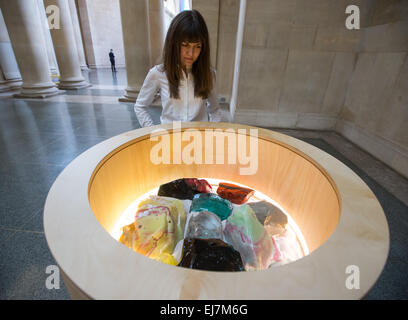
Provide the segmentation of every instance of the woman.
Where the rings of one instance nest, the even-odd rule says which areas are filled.
[[[152,102],[157,92],[160,92],[163,110],[160,119],[162,124],[174,121],[209,121],[221,121],[221,111],[218,104],[215,86],[215,71],[210,68],[210,52],[208,31],[204,19],[198,11],[194,10],[180,12],[172,21],[166,36],[163,53],[163,64],[154,66],[148,73],[138,96],[134,109],[137,117],[142,127],[155,125],[146,109]]]

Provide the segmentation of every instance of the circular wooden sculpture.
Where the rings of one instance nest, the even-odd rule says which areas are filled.
[[[389,247],[389,234],[387,222],[381,206],[372,191],[355,173],[342,163],[320,149],[294,138],[269,130],[229,123],[190,122],[181,124],[181,129],[174,128],[171,124],[133,130],[111,138],[87,150],[68,165],[58,177],[49,192],[44,209],[44,226],[46,238],[52,254],[62,272],[65,283],[72,298],[111,299],[358,299],[363,297],[377,280],[385,264]],[[114,239],[110,234],[120,215],[138,197],[162,184],[183,177],[212,178],[238,182],[264,193],[282,206],[297,223],[307,243],[310,254],[295,262],[261,271],[243,272],[211,272],[171,266],[148,258],[131,250]],[[219,138],[212,147],[206,142],[215,131],[226,139],[223,148]],[[156,153],[159,143],[171,153],[170,161],[160,153]],[[217,156],[224,159],[223,164],[217,164]],[[248,158],[242,157],[244,150]]]

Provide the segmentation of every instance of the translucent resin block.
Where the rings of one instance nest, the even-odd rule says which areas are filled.
[[[188,220],[186,228],[186,232],[185,237],[187,238],[214,239],[218,239],[223,240],[223,236],[222,225],[220,218],[215,214],[211,212],[207,211],[201,211],[199,212],[192,212],[188,214]]]
[[[266,201],[261,201],[257,202],[248,203],[248,204],[254,212],[260,223],[264,225],[264,226],[271,235],[282,235],[285,231],[288,220],[287,215],[281,210],[277,207],[270,203]]]
[[[282,257],[282,264],[297,260],[303,257],[304,255],[303,251],[297,240],[296,234],[289,228],[281,235],[273,236],[273,238],[277,244],[280,249]]]
[[[249,205],[243,205],[239,207],[236,207],[230,217],[227,219],[224,231],[224,237],[225,241],[233,246],[240,253],[246,270],[260,270],[268,268],[271,264],[280,260],[280,253],[273,239],[258,220],[253,211]]]

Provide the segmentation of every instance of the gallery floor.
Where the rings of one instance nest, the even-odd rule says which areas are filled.
[[[132,130],[140,127],[133,110],[133,103],[119,103],[118,99],[126,86],[125,70],[119,69],[115,75],[109,70],[87,71],[83,73],[93,86],[84,90],[72,91],[45,100],[25,99],[13,99],[9,93],[0,94],[0,295],[0,299],[70,299],[62,280],[60,289],[46,289],[46,279],[50,275],[46,273],[47,266],[56,265],[47,246],[43,226],[43,207],[50,187],[61,171],[77,156],[92,146],[106,139],[126,131]],[[341,136],[331,131],[314,131],[279,129],[272,129],[296,137],[316,146],[334,156],[355,171],[368,185],[376,195],[382,205],[388,221],[390,233],[390,249],[387,263],[382,274],[364,299],[408,299],[408,180],[404,178]],[[150,111],[155,123],[159,123],[160,107],[151,107]]]

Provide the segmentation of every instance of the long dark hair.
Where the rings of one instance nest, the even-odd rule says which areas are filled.
[[[170,95],[172,98],[179,99],[179,84],[182,77],[182,71],[180,59],[180,50],[182,42],[201,42],[202,46],[201,51],[199,56],[192,66],[192,71],[194,78],[194,95],[197,97],[208,98],[210,92],[213,86],[213,78],[211,70],[209,36],[206,24],[201,14],[196,10],[188,10],[180,12],[172,21],[166,36],[163,52],[163,69],[166,73],[169,84]]]

